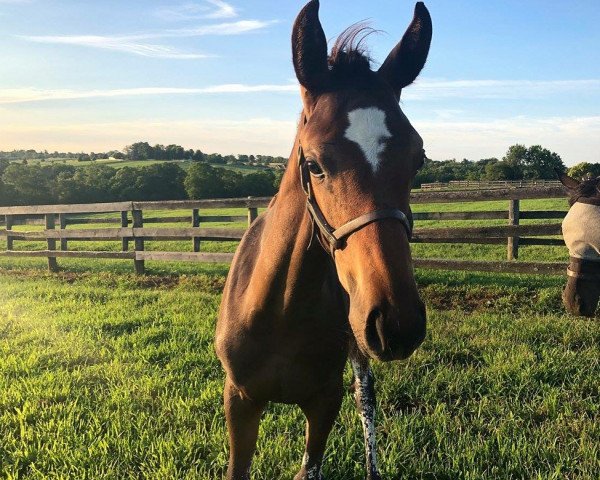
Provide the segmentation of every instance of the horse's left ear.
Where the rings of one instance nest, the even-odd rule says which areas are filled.
[[[379,74],[393,89],[398,100],[402,89],[411,84],[418,76],[425,64],[429,51],[432,35],[432,23],[430,15],[423,2],[418,2],[415,7],[414,17],[402,39],[389,55],[379,70]]]
[[[293,63],[297,78],[302,87],[301,91],[307,114],[316,97],[327,88],[330,78],[328,63],[327,44],[326,38],[318,16],[319,8],[319,0],[310,0],[299,14],[294,24],[292,34],[292,45]]]
[[[579,186],[581,182],[571,177],[565,173],[557,169],[555,169],[555,171],[561,183],[566,187],[571,190],[575,189]]]

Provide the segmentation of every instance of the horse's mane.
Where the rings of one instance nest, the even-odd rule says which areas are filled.
[[[358,86],[373,78],[373,72],[371,69],[371,59],[363,43],[366,38],[377,31],[371,28],[364,22],[360,22],[351,26],[342,32],[335,42],[329,57],[329,65],[333,80],[334,86],[339,87],[354,85]]]

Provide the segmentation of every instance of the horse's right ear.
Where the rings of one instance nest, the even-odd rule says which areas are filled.
[[[319,7],[319,0],[311,0],[301,11],[295,21],[292,34],[292,45],[293,63],[297,78],[303,89],[303,97],[309,96],[313,98],[328,87],[330,76],[328,65],[327,44],[326,37],[318,17]],[[303,98],[306,107],[306,98]]]
[[[557,169],[555,169],[555,171],[559,179],[564,186],[571,190],[575,189],[580,185],[579,181],[569,176],[565,173]]]

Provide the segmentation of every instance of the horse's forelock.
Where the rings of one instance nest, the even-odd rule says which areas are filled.
[[[351,26],[342,32],[335,42],[328,60],[329,66],[333,80],[333,88],[340,88],[350,84],[360,84],[373,78],[374,73],[371,69],[371,59],[364,43],[366,38],[377,31],[371,28],[364,22],[361,22]]]

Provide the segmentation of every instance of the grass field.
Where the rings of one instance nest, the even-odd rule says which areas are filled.
[[[212,347],[215,321],[227,265],[180,264],[147,262],[151,274],[142,278],[131,275],[131,262],[72,260],[58,260],[66,270],[53,276],[44,272],[45,260],[0,258],[0,478],[138,479],[220,479],[227,465],[225,421],[221,405],[222,372]],[[559,301],[563,277],[419,271],[416,276],[429,312],[428,336],[422,347],[407,362],[374,366],[377,379],[379,456],[385,479],[600,479],[600,322],[566,316]],[[292,479],[302,457],[304,424],[298,408],[273,404],[263,416],[253,479]],[[330,439],[324,472],[329,480],[364,479],[360,422],[348,394]],[[506,247],[416,245],[419,256],[503,259]],[[565,260],[565,248],[524,247],[521,257],[534,260]],[[507,202],[483,205],[420,206],[414,210],[503,209]],[[566,209],[566,201],[526,201],[523,209]],[[188,243],[156,242],[150,248],[189,249]],[[73,243],[73,247],[89,249],[106,248],[102,243]],[[233,249],[233,244],[202,244],[212,250]]]

